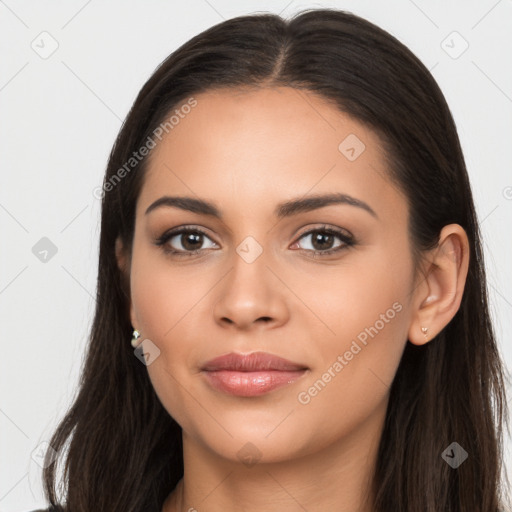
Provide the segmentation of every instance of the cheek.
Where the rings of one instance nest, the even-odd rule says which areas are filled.
[[[357,267],[345,268],[338,278],[324,283],[323,292],[317,294],[318,314],[325,326],[317,338],[316,350],[320,360],[307,382],[300,389],[296,399],[311,417],[324,417],[334,433],[340,424],[349,430],[385,403],[406,343],[410,316],[408,295],[410,290],[412,263],[408,260],[401,260],[381,257]]]
[[[351,432],[363,431],[365,427],[384,417],[390,389],[404,349],[407,335],[407,306],[397,299],[397,295],[385,290],[380,294],[371,294],[367,296],[360,291],[338,304],[338,308],[329,310],[325,316],[335,334],[327,333],[317,339],[317,352],[319,364],[315,366],[309,378],[296,390],[295,399],[298,405],[297,416],[302,418],[301,425],[314,431],[321,423],[322,437],[321,445],[327,445],[341,436],[349,436]]]
[[[207,314],[207,301],[204,300],[214,283],[211,276],[171,269],[166,259],[151,251],[141,250],[133,254],[131,281],[131,299],[138,326],[143,338],[151,340],[159,350],[159,354],[147,368],[152,385],[161,402],[169,413],[178,423],[186,428],[197,413],[192,411],[195,405],[187,391],[195,363],[201,359],[200,345],[208,335],[199,328]]]
[[[324,317],[330,328],[328,333],[321,337],[318,348],[324,367],[328,368],[342,356],[343,371],[344,375],[350,374],[351,385],[355,385],[373,369],[376,381],[380,377],[387,385],[391,382],[406,340],[408,324],[408,315],[402,293],[393,293],[391,289],[384,289],[379,293],[374,293],[361,287],[356,291],[350,293],[345,300],[338,301],[335,308],[332,304],[329,310],[325,311]]]
[[[141,330],[145,337],[163,341],[172,336],[173,331],[178,324],[186,320],[186,316],[191,309],[200,302],[208,290],[208,278],[196,272],[192,273],[188,270],[182,270],[173,263],[167,260],[163,253],[158,249],[144,247],[141,241],[138,248],[134,250],[131,277],[131,298],[134,311]]]

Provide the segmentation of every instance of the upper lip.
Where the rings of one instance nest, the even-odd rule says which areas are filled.
[[[202,368],[203,371],[218,371],[222,370],[241,371],[249,372],[250,371],[272,370],[279,371],[295,371],[308,369],[304,365],[290,361],[272,354],[264,352],[254,352],[249,354],[230,353],[215,358],[205,363]]]

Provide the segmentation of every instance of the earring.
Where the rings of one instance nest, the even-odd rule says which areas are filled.
[[[133,332],[133,336],[131,342],[131,344],[133,348],[137,348],[141,342],[138,341],[141,335],[139,331],[138,330],[134,330]]]
[[[426,327],[421,327],[421,330],[425,337],[426,340],[428,336],[427,337],[428,328]]]

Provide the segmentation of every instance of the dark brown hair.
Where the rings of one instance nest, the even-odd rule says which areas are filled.
[[[400,42],[384,30],[353,14],[333,9],[309,9],[287,21],[274,14],[255,14],[230,19],[206,30],[178,48],[157,69],[138,94],[110,153],[104,181],[105,186],[175,108],[193,95],[219,88],[286,86],[314,92],[378,134],[385,150],[390,179],[396,181],[408,199],[410,234],[415,254],[437,245],[441,229],[450,222],[462,225],[471,244],[469,269],[461,306],[454,318],[437,337],[422,347],[407,344],[390,391],[389,403],[373,481],[375,512],[498,512],[502,495],[503,426],[508,423],[503,369],[490,318],[480,234],[467,172],[454,121],[439,86],[422,63]],[[150,382],[146,367],[135,357],[129,341],[133,332],[129,316],[129,279],[118,270],[114,249],[118,235],[131,251],[135,219],[135,209],[147,165],[147,157],[103,193],[96,310],[76,398],[49,442],[59,453],[58,462],[44,469],[45,493],[51,504],[68,511],[115,512],[158,511],[183,474],[181,429],[160,403]],[[454,440],[468,452],[469,458],[455,470],[440,455]],[[57,489],[57,466],[64,462],[61,489]]]

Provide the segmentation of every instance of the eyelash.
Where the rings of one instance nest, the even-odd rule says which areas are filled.
[[[320,226],[301,234],[297,240],[297,242],[306,236],[315,233],[325,233],[338,237],[344,244],[335,248],[322,251],[316,250],[298,249],[309,253],[310,257],[317,258],[333,254],[348,248],[354,246],[356,242],[353,236],[336,229],[326,226]],[[199,253],[204,249],[199,249],[192,251],[181,251],[173,249],[169,249],[166,244],[169,240],[178,235],[189,233],[200,234],[210,238],[202,229],[195,227],[182,227],[165,233],[155,240],[155,245],[161,247],[165,254],[175,257],[190,257]]]

